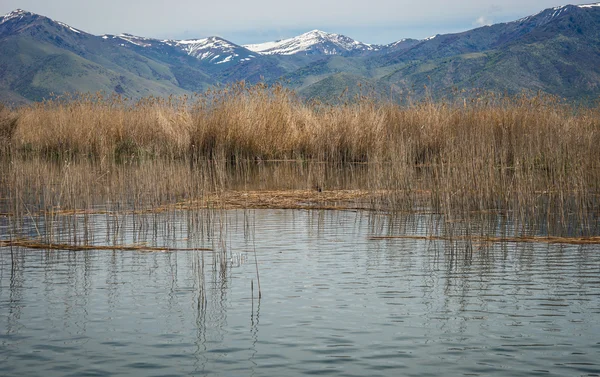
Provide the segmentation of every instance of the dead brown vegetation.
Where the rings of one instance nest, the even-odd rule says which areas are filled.
[[[37,211],[96,210],[102,205],[107,210],[152,210],[190,206],[196,203],[223,208],[340,208],[335,198],[319,201],[335,190],[346,190],[346,208],[366,208],[389,212],[433,211],[442,214],[448,223],[473,218],[473,214],[503,214],[518,233],[527,233],[531,224],[551,235],[580,235],[597,233],[600,195],[600,108],[575,108],[548,97],[484,97],[455,104],[424,102],[405,107],[362,97],[351,103],[334,106],[303,102],[283,87],[247,86],[240,84],[191,97],[162,99],[150,98],[135,102],[120,97],[84,96],[60,98],[3,113],[2,146],[12,154],[3,160],[0,199],[5,212],[25,214]],[[280,194],[290,189],[290,197]]]

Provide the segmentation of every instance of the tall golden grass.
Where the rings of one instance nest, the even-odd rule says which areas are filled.
[[[533,166],[540,169],[564,168],[575,159],[578,164],[598,151],[598,108],[573,108],[548,97],[488,97],[454,105],[428,101],[405,107],[362,97],[348,104],[333,106],[304,102],[284,87],[250,86],[239,84],[192,97],[164,98],[146,98],[136,102],[118,96],[84,95],[49,100],[9,112],[0,108],[0,134],[3,145],[8,144],[17,152],[81,155],[103,158],[133,154],[151,157],[184,157],[242,159],[307,159],[331,162],[405,162],[411,166],[433,163],[461,163],[466,161],[512,167]]]
[[[307,187],[326,189],[328,185],[344,188],[334,183],[360,169],[360,188],[380,193],[371,200],[373,209],[410,211],[420,206],[442,213],[449,222],[471,217],[473,213],[494,213],[509,217],[514,225],[523,229],[532,222],[554,234],[586,234],[598,231],[598,212],[600,205],[600,108],[576,108],[545,96],[486,97],[449,103],[425,101],[407,107],[363,97],[349,103],[335,106],[303,101],[281,86],[248,86],[238,84],[191,97],[171,98],[148,98],[135,102],[125,98],[84,95],[71,98],[59,98],[10,111],[0,110],[0,142],[13,160],[34,157],[39,161],[55,161],[63,172],[68,161],[87,161],[93,169],[82,167],[77,191],[100,182],[110,188],[115,176],[107,181],[104,171],[119,171],[119,164],[146,164],[136,171],[148,176],[125,186],[138,197],[140,203],[146,200],[154,204],[197,196],[214,189],[230,189],[241,180],[247,182],[264,177],[259,165],[269,160],[295,161],[302,168],[286,170],[287,174],[300,174]],[[16,175],[13,181],[4,180],[5,192],[25,185]],[[232,162],[244,167],[236,173],[226,173]]]

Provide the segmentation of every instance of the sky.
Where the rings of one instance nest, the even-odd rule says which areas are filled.
[[[238,44],[257,43],[287,38],[315,29],[345,35],[365,43],[386,44],[405,38],[421,39],[438,34],[458,32],[489,24],[510,21],[536,13],[546,8],[567,4],[570,2],[547,0],[436,0],[418,1],[396,0],[319,0],[284,1],[280,0],[47,0],[0,0],[0,15],[18,8],[43,15],[96,35],[125,33],[161,39],[191,39],[217,35]]]

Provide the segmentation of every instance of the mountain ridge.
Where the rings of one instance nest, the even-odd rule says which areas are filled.
[[[600,94],[600,2],[549,8],[518,20],[481,27],[458,33],[438,35],[421,40],[404,39],[385,45],[367,44],[342,35],[315,30],[284,40],[242,46],[217,36],[195,39],[176,40],[148,38],[125,33],[97,36],[44,16],[18,9],[0,17],[0,100],[15,102],[38,101],[53,93],[72,91],[96,91],[113,92],[136,98],[147,95],[185,94],[236,81],[278,83],[291,87],[308,98],[332,99],[339,93],[362,92],[347,89],[352,86],[372,88],[381,94],[397,98],[407,93],[419,97],[425,95],[441,97],[456,89],[477,88],[514,93],[524,90],[539,90],[571,99],[592,98]]]
[[[321,55],[331,55],[370,51],[378,51],[413,39],[401,39],[386,45],[363,43],[341,34],[329,33],[316,29],[296,36],[277,41],[243,45],[239,45],[218,36],[210,36],[202,38],[177,40],[178,39],[161,39],[136,36],[128,33],[114,34],[105,34],[101,36],[105,39],[112,38],[117,38],[139,46],[146,47],[154,43],[162,43],[178,45],[184,48],[188,45],[196,43],[200,44],[210,42],[218,41],[228,48],[244,48],[255,53],[263,55],[291,55],[299,53]],[[19,9],[0,17],[3,21],[0,24],[14,18],[25,16],[43,17],[75,32],[89,34],[63,23],[35,13]],[[195,49],[187,49],[191,55],[197,54]],[[214,63],[223,64],[222,59]]]

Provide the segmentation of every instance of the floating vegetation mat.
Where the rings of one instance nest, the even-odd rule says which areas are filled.
[[[329,191],[307,190],[265,190],[263,191],[232,191],[224,192],[218,195],[208,196],[202,199],[183,202],[175,205],[177,209],[211,208],[228,209],[315,209],[338,210],[366,210],[373,209],[368,200],[378,194],[364,190],[341,190]]]
[[[16,239],[17,240],[0,241],[0,247],[23,247],[33,249],[58,250],[74,251],[95,250],[127,250],[136,251],[159,252],[190,251],[210,251],[213,249],[207,248],[182,248],[160,247],[151,247],[144,244],[124,245],[80,245],[60,243],[43,243],[38,240]]]
[[[402,239],[419,240],[442,241],[470,241],[478,243],[537,243],[560,244],[572,244],[577,245],[596,244],[600,244],[600,237],[575,237],[529,236],[507,237],[470,236],[429,236],[401,235],[397,236],[375,236],[369,237],[369,240],[379,240]]]

